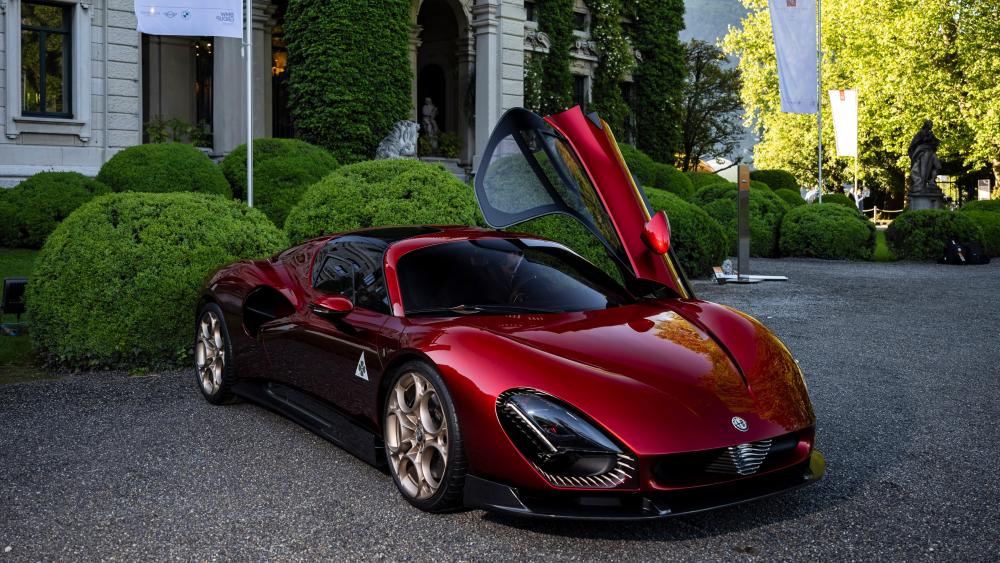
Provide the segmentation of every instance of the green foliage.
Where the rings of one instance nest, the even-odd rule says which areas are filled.
[[[626,12],[634,22],[633,46],[640,52],[642,60],[634,74],[634,82],[636,101],[633,110],[637,117],[637,146],[657,161],[669,163],[673,161],[681,140],[681,124],[683,120],[682,102],[686,72],[683,46],[677,36],[684,27],[684,0],[629,0]]]
[[[895,219],[886,231],[886,238],[893,253],[900,259],[927,260],[936,260],[942,257],[946,246],[951,239],[961,244],[983,243],[983,234],[976,222],[965,214],[942,210],[905,211]]]
[[[263,257],[284,248],[286,238],[258,211],[214,195],[186,193],[152,194],[120,193],[97,198],[75,210],[49,237],[35,263],[27,296],[32,341],[37,351],[50,363],[80,368],[127,366],[131,368],[166,363],[178,363],[187,357],[192,344],[193,317],[202,283],[214,269],[236,260]]]
[[[862,217],[857,213],[839,205],[828,203],[798,206],[784,215],[781,225],[780,242],[781,254],[785,256],[805,257],[829,259],[856,259],[865,260],[871,257],[876,237],[876,230],[873,224]]]
[[[889,248],[886,238],[885,230],[876,230],[876,241],[872,260],[876,262],[888,262],[897,261],[896,257]]]
[[[203,121],[195,125],[178,118],[165,120],[158,116],[144,124],[144,129],[150,143],[184,142],[199,147],[211,147],[213,143],[213,137],[209,124]]]
[[[324,149],[300,140],[290,139],[256,139],[254,143],[254,207],[260,209],[275,225],[282,225],[291,209],[310,185],[321,179],[338,166],[335,159]],[[246,144],[235,148],[221,163],[222,171],[230,183],[235,199],[246,200]]]
[[[709,159],[728,155],[737,147],[745,132],[741,122],[740,78],[738,68],[726,67],[727,58],[720,48],[713,44],[691,39],[684,47],[687,79],[684,89],[682,136],[678,164],[681,169],[686,171],[697,167],[701,159]]]
[[[132,191],[161,193],[168,192],[197,192],[231,196],[231,190],[222,172],[203,152],[189,145],[177,143],[138,145],[122,150],[103,165],[96,179],[116,192]]]
[[[985,252],[992,257],[1000,257],[1000,213],[985,211],[973,211],[963,213],[968,217],[979,227],[983,235],[983,244]]]
[[[720,225],[703,210],[672,193],[656,189],[647,189],[646,192],[652,206],[657,211],[664,210],[669,219],[671,230],[671,246],[686,273],[692,276],[700,276],[709,274],[714,266],[721,264],[729,248],[728,240]]]
[[[623,158],[632,174],[636,177],[643,186],[651,187],[656,179],[656,162],[644,152],[628,144],[623,143],[619,143],[619,148]]]
[[[372,158],[377,146],[397,121],[408,119],[411,109],[411,72],[409,54],[411,2],[407,0],[386,0],[378,2],[363,0],[289,0],[284,27],[289,55],[289,76],[290,102],[297,133],[306,140],[330,150],[338,162],[347,163]]]
[[[531,52],[525,50],[524,73],[524,107],[534,112],[539,113],[543,112],[541,108],[543,95],[542,84],[542,78],[544,71],[544,63],[545,59],[544,55]]]
[[[75,172],[41,172],[8,190],[2,190],[4,196],[0,200],[0,246],[7,247],[40,248],[47,237],[59,223],[78,207],[96,196],[109,193],[110,189],[101,183]]]
[[[537,0],[536,5],[539,30],[547,34],[550,40],[549,52],[545,55],[535,54],[534,58],[544,59],[542,65],[539,111],[544,115],[556,114],[573,106],[573,79],[570,69],[570,51],[574,42],[573,23],[574,0]]]
[[[557,214],[543,217],[513,226],[506,230],[534,234],[561,243],[578,253],[613,278],[621,282],[622,276],[615,262],[608,254],[602,243],[586,228],[577,220],[567,215]]]
[[[650,187],[654,187],[671,192],[684,199],[690,199],[693,195],[695,190],[691,181],[687,176],[672,165],[660,163],[655,163],[654,169],[655,177]]]
[[[623,0],[585,0],[592,20],[591,36],[600,54],[600,59],[594,73],[591,91],[592,103],[588,110],[596,111],[609,125],[613,132],[624,131],[626,119],[629,113],[629,108],[623,97],[620,85],[626,76],[634,71],[636,63],[631,47],[625,36],[621,23],[623,12]]]
[[[798,195],[800,187],[798,182],[792,174],[783,170],[755,170],[750,173],[751,180],[762,182],[776,191],[782,189],[794,192]]]
[[[684,174],[691,180],[693,188],[696,191],[703,187],[714,184],[725,184],[730,182],[718,174],[710,173],[689,171]]]
[[[284,227],[294,243],[326,234],[374,226],[416,224],[450,224],[473,225],[477,222],[478,211],[471,188],[440,166],[412,160],[381,160],[363,162],[342,167],[309,188],[287,217]]]
[[[1000,213],[1000,200],[974,200],[966,203],[961,207],[960,211],[966,212],[969,211],[982,211]]]
[[[788,208],[787,204],[770,190],[753,181],[750,187],[749,210],[751,237],[750,251],[753,256],[774,257],[778,255],[778,234],[782,217]],[[736,183],[711,184],[696,191],[691,201],[703,208],[707,213],[721,225],[729,241],[730,254],[735,255],[738,241],[737,224],[737,208],[736,199],[738,189]]]
[[[773,192],[791,207],[798,207],[806,204],[806,201],[801,196],[799,192],[786,189],[777,189]]]
[[[850,208],[857,211],[857,207],[854,201],[847,195],[840,193],[829,193],[827,194],[823,194],[822,203],[827,204],[834,204]]]

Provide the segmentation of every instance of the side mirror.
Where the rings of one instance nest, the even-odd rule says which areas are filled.
[[[353,310],[354,306],[349,298],[338,295],[333,296],[321,296],[317,298],[309,305],[309,309],[316,315],[327,318],[339,318],[345,316]]]
[[[658,211],[652,217],[644,226],[642,234],[642,238],[646,245],[654,252],[658,254],[663,255],[669,251],[670,245],[670,229],[669,222],[666,215],[663,211]]]

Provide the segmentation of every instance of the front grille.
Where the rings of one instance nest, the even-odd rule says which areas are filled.
[[[801,460],[803,453],[797,449],[800,439],[811,440],[809,433],[791,433],[773,438],[716,449],[660,456],[653,464],[652,470],[654,478],[661,486],[678,487],[712,483],[754,475],[789,465]]]
[[[742,476],[751,475],[757,472],[765,460],[772,444],[772,440],[768,439],[757,442],[742,444],[728,447],[713,461],[704,470],[709,473],[726,474],[732,475],[737,474]]]

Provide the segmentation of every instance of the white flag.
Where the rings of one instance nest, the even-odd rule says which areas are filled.
[[[818,100],[817,79],[816,0],[770,0],[769,5],[777,60],[781,106],[782,111],[788,113],[810,114],[816,112]]]
[[[138,23],[137,28],[140,32],[152,35],[198,36],[213,36],[243,38],[243,0],[134,0],[134,8]]]
[[[836,137],[836,152],[839,157],[858,157],[858,90],[830,90],[829,94]]]

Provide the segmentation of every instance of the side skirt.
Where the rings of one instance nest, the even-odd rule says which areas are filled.
[[[360,426],[327,402],[290,387],[279,383],[250,380],[242,380],[233,386],[232,391],[240,397],[289,418],[309,430],[326,439],[367,463],[385,472],[386,468],[383,441],[376,434]]]

